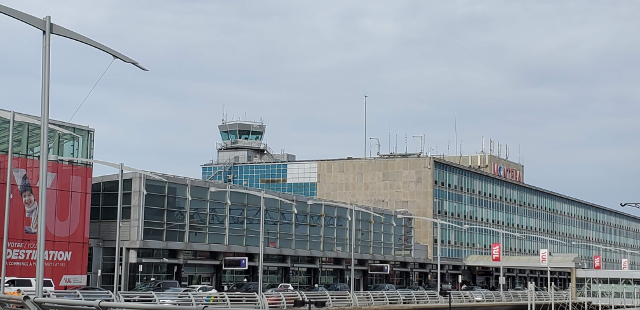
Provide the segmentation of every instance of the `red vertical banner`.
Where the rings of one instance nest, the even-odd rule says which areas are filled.
[[[594,258],[594,269],[598,269],[598,270],[602,269],[601,256],[599,255],[595,255]]]
[[[491,253],[492,261],[498,262],[501,261],[501,244],[499,243],[493,243]]]

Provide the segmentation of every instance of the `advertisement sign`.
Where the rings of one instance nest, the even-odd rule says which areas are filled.
[[[602,269],[601,266],[601,256],[599,255],[595,255],[594,258],[594,269]]]
[[[629,266],[628,259],[622,259],[622,270],[629,270]]]
[[[225,257],[223,260],[223,269],[228,270],[244,270],[248,269],[248,257]]]
[[[35,277],[37,241],[37,232],[46,229],[45,259],[44,277],[53,279],[54,284],[61,285],[55,289],[65,289],[61,286],[79,286],[86,285],[87,264],[88,254],[90,193],[92,173],[92,168],[49,161],[47,181],[39,177],[39,160],[20,157],[14,157],[11,172],[9,224],[9,232],[8,236],[7,265],[7,277]],[[47,188],[47,215],[45,228],[38,227],[39,195],[41,188]],[[3,154],[0,158],[0,176],[7,176],[7,156]],[[6,181],[5,177],[0,177],[0,201],[5,201]],[[4,223],[4,202],[0,207],[0,223]]]
[[[492,261],[497,262],[499,262],[501,259],[501,244],[499,243],[493,243],[492,246],[491,255],[492,257]]]
[[[540,261],[541,265],[548,265],[548,249],[541,249],[540,252]]]
[[[388,264],[369,264],[369,273],[372,274],[389,274],[390,270],[390,265]]]

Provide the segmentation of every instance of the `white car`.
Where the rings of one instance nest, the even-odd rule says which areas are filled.
[[[204,292],[211,293],[217,293],[218,291],[214,289],[214,287],[213,286],[203,285],[191,285],[187,287],[191,289],[198,293]]]
[[[5,282],[5,286],[8,291],[14,291],[18,289],[28,294],[34,293],[36,288],[36,278],[26,278],[10,277],[6,277]],[[44,279],[43,290],[55,290],[54,282],[50,279]]]

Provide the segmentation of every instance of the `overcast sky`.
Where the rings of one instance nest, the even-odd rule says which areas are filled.
[[[640,76],[638,61],[640,53],[640,3],[631,1],[504,1],[84,1],[39,1],[3,0],[2,4],[35,16],[52,16],[52,21],[102,43],[140,62],[149,72],[116,60],[71,122],[90,126],[96,130],[95,158],[119,163],[142,169],[199,178],[201,165],[216,156],[215,143],[221,141],[217,129],[224,105],[229,118],[263,119],[267,126],[266,140],[272,149],[296,154],[299,159],[362,157],[364,152],[363,97],[368,94],[368,137],[381,137],[382,152],[387,154],[391,132],[391,146],[405,151],[405,134],[409,136],[407,150],[417,152],[420,141],[410,136],[426,134],[426,146],[440,153],[455,154],[455,129],[464,154],[479,153],[483,136],[508,145],[512,161],[524,158],[526,183],[616,209],[620,202],[640,202],[639,186]],[[42,34],[37,29],[0,14],[0,108],[40,115]],[[61,36],[52,38],[51,118],[68,121],[111,61],[112,56]],[[114,171],[97,166],[94,175],[110,174]]]

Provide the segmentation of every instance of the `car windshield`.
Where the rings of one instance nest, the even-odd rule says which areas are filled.
[[[134,290],[139,291],[144,291],[153,289],[156,285],[156,283],[154,282],[147,282],[143,283],[139,283],[134,289]]]

